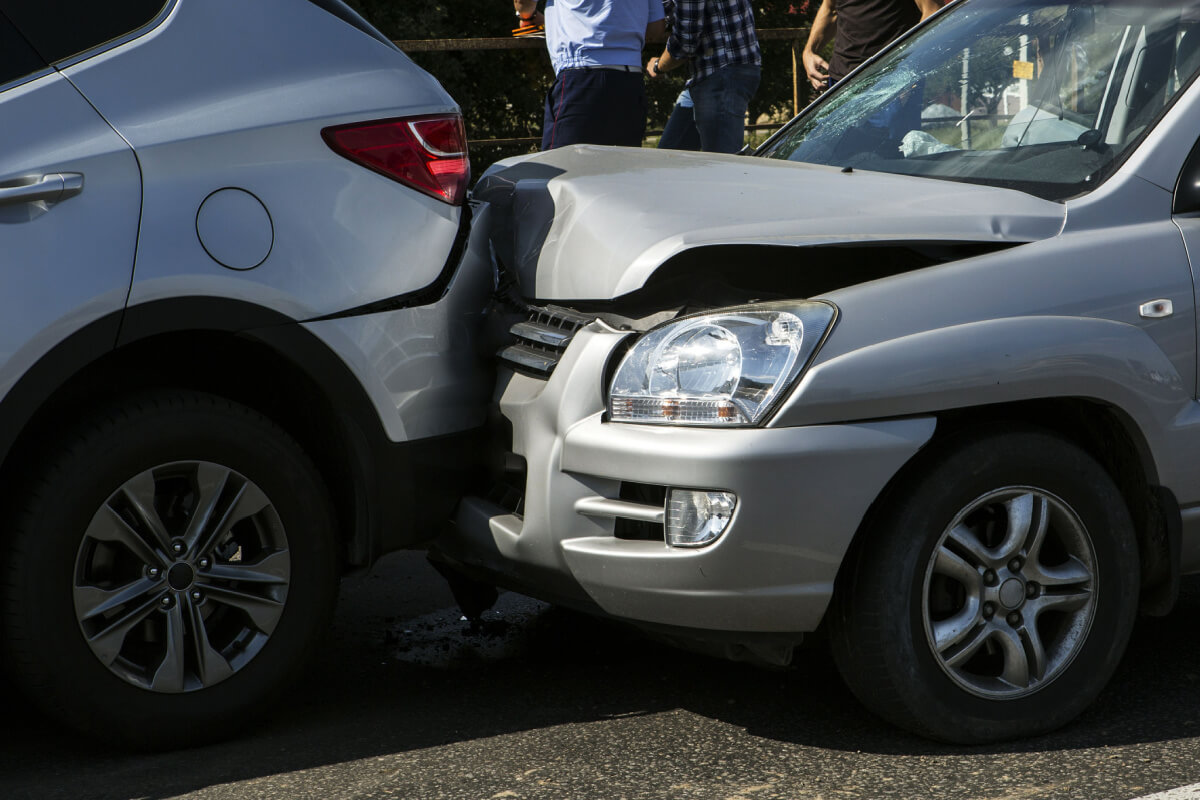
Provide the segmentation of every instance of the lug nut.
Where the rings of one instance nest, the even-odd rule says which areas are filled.
[[[994,616],[995,612],[995,605],[990,602],[986,602],[983,606],[982,612],[985,619],[990,619]]]
[[[1039,591],[1039,587],[1037,583],[1031,582],[1026,585],[1026,594],[1027,598],[1032,598],[1036,597]]]
[[[172,549],[175,554],[181,554],[184,552],[185,548],[184,544],[180,542],[176,542],[172,544]]]
[[[147,571],[148,576],[153,579],[158,579],[161,574],[161,570],[156,567],[150,567]]]
[[[1017,612],[1013,612],[1007,615],[1007,620],[1008,624],[1013,627],[1016,627],[1020,625],[1022,621],[1021,615]]]
[[[1020,558],[1013,558],[1009,563],[1008,567],[1011,572],[1019,572],[1024,564]]]
[[[201,569],[206,570],[211,566],[211,562],[209,558],[205,557],[199,560],[198,565]]]
[[[191,597],[193,601],[199,602],[203,599],[203,595],[200,591],[196,590],[191,593]]]
[[[160,601],[160,605],[164,608],[168,609],[174,606],[174,599],[170,596],[163,596]]]
[[[997,582],[997,575],[993,570],[989,569],[985,571],[983,578],[986,586],[994,586]]]

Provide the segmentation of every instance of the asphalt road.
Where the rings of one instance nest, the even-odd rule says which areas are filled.
[[[266,724],[218,745],[165,754],[131,755],[78,739],[46,724],[19,697],[4,697],[4,730],[0,737],[0,799],[186,798],[190,800],[344,798],[571,800],[577,798],[709,798],[725,800],[898,798],[1124,800],[1200,781],[1200,581],[1189,579],[1181,605],[1169,618],[1141,620],[1124,663],[1110,687],[1080,720],[1056,734],[1017,744],[965,749],[933,744],[888,727],[863,711],[841,685],[827,656],[816,649],[789,670],[774,671],[692,655],[644,639],[625,629],[507,595],[483,632],[470,633],[457,616],[448,593],[417,554],[391,556],[370,576],[345,582],[338,621],[329,646],[305,683]]]

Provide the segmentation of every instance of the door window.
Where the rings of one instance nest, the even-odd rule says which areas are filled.
[[[0,9],[24,35],[46,62],[53,63],[99,46],[141,27],[152,21],[165,6],[164,0],[109,0],[103,3],[92,0],[62,0],[52,3],[37,3],[26,0],[0,0]]]
[[[45,68],[47,66],[28,43],[12,26],[4,17],[0,14],[0,86],[6,85]]]

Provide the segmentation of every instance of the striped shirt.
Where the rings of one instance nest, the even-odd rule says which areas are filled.
[[[761,57],[750,0],[663,0],[667,15],[672,22],[671,32],[668,38],[667,49],[673,58],[690,60],[691,70],[689,86],[723,67],[735,64],[761,65]]]

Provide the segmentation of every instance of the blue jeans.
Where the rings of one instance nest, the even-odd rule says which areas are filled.
[[[697,151],[701,149],[699,133],[696,127],[694,112],[694,103],[691,98],[689,90],[685,88],[678,97],[666,124],[658,144],[658,148]]]
[[[677,101],[658,145],[664,149],[699,149],[707,152],[738,153],[744,145],[745,129],[745,116],[749,102],[757,90],[762,71],[757,65],[733,64],[722,68],[689,86],[688,93],[693,104],[691,108]]]

